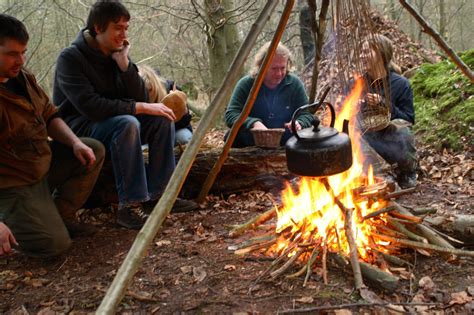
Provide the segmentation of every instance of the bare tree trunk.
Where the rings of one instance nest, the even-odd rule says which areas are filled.
[[[234,4],[233,0],[205,0],[207,20],[208,20],[207,40],[207,44],[209,56],[210,74],[210,90],[211,96],[216,91],[222,82],[239,46],[240,48],[240,40],[236,24],[229,23],[229,13],[232,9]]]
[[[445,1],[443,0],[439,0],[439,26],[440,34],[443,38],[447,39],[447,31],[446,10]]]
[[[395,7],[395,0],[389,0],[388,8],[389,10],[389,15],[391,19],[391,20],[395,21],[397,18],[397,11]]]
[[[311,86],[309,96],[309,102],[311,103],[315,101],[316,95],[317,85],[319,74],[319,63],[322,57],[322,48],[324,43],[324,39],[326,31],[326,27],[327,23],[326,17],[329,5],[329,0],[322,0],[320,12],[319,17],[319,23],[316,19],[317,4],[315,0],[308,0],[308,5],[310,9],[311,17],[311,23],[315,45],[315,58],[313,68],[313,72]]]
[[[313,39],[311,33],[311,15],[309,7],[301,2],[300,7],[299,21],[300,33],[300,37],[303,49],[304,63],[306,65],[311,62],[314,56],[314,50],[315,48]]]

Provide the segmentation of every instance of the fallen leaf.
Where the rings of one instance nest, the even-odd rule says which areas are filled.
[[[458,304],[465,304],[472,301],[472,297],[468,296],[467,292],[463,291],[455,293],[451,293],[451,300],[449,303],[449,305]]]
[[[57,302],[53,300],[53,301],[44,302],[40,302],[40,306],[48,307],[53,305]]]
[[[397,305],[389,304],[386,307],[389,315],[390,314],[401,314],[406,313],[406,312],[405,308],[401,305]]]
[[[360,288],[360,294],[362,298],[366,301],[370,303],[381,303],[383,302],[379,296],[377,294],[370,290],[366,288],[362,288],[361,290]]]
[[[224,270],[231,271],[236,270],[236,266],[234,265],[225,265],[224,268]]]
[[[36,314],[39,315],[53,315],[58,314],[49,307],[46,308],[42,309]]]
[[[429,276],[424,276],[426,277],[421,278],[418,284],[420,288],[426,291],[430,291],[434,289],[435,288],[435,284]]]
[[[314,300],[313,297],[309,296],[307,297],[302,297],[298,299],[294,300],[297,302],[302,303],[309,304],[313,303]]]
[[[474,296],[474,285],[472,285],[468,287],[467,290],[467,291],[470,296]]]
[[[196,282],[198,282],[198,283],[202,281],[206,278],[207,274],[203,267],[193,267],[192,272],[193,272],[193,276]]]
[[[159,247],[166,246],[166,245],[170,245],[171,243],[171,241],[167,240],[161,240],[155,243],[155,245]]]
[[[180,268],[181,272],[185,274],[191,274],[193,271],[193,267],[191,266],[184,266]]]

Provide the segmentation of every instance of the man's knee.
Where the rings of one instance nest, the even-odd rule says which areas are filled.
[[[64,228],[59,231],[55,231],[54,233],[39,235],[35,238],[27,240],[19,240],[20,249],[27,255],[31,256],[44,257],[50,257],[57,256],[63,253],[71,246],[72,242],[66,229]]]
[[[139,120],[135,117],[130,115],[120,115],[122,116],[118,116],[114,117],[114,123],[112,127],[115,131],[116,136],[117,135],[124,134],[130,135],[131,134],[135,134],[139,135],[140,131],[140,124]]]
[[[96,165],[102,165],[103,162],[105,157],[105,148],[103,144],[99,141],[95,139],[91,138],[80,138],[82,142],[92,149],[94,153],[96,160]]]

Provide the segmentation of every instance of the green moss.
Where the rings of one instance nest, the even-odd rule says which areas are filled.
[[[436,64],[423,64],[411,80],[415,98],[416,123],[414,128],[419,138],[426,144],[431,144],[439,149],[446,147],[455,150],[461,150],[467,145],[473,145],[473,140],[471,134],[474,127],[474,86],[464,74],[448,59]],[[474,68],[474,49],[459,54],[460,58],[472,69]]]

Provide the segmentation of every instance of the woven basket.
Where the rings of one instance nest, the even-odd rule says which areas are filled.
[[[363,131],[377,131],[381,130],[385,128],[389,125],[391,116],[390,108],[384,104],[382,103],[373,106],[364,106],[361,110],[359,120]]]
[[[275,129],[258,130],[260,129],[251,130],[252,133],[254,138],[255,145],[259,147],[270,148],[276,148],[280,147],[280,141],[282,136],[285,131],[285,129],[281,128],[273,128]]]

